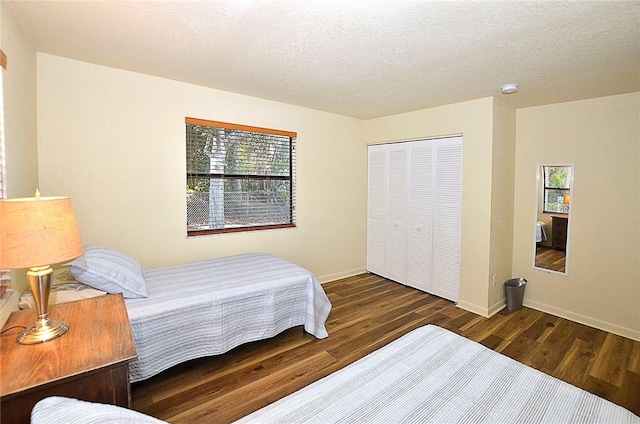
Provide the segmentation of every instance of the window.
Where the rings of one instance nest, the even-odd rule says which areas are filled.
[[[228,232],[291,227],[295,227],[295,132],[276,130],[190,118],[186,118],[186,173],[187,235],[192,236]]]
[[[572,177],[571,172],[571,166],[544,166],[544,203],[543,212],[552,213],[569,213],[570,192],[571,182]]]

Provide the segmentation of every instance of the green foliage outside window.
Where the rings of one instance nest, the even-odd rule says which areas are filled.
[[[201,125],[187,124],[187,217],[189,232],[293,224],[293,137],[283,135]]]
[[[571,180],[571,167],[567,166],[544,166],[544,212],[559,213],[568,213],[569,209],[569,205]]]

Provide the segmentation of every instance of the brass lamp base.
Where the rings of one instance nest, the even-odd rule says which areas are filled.
[[[56,338],[66,333],[69,328],[66,323],[48,318],[48,304],[53,276],[53,271],[49,265],[30,268],[27,274],[29,284],[36,306],[38,318],[31,328],[25,330],[18,338],[18,343],[23,344],[34,344],[43,343]]]
[[[18,343],[23,344],[34,344],[43,343],[56,338],[66,333],[69,328],[67,324],[63,322],[45,318],[43,319],[38,319],[34,325],[29,329],[25,330],[18,338]]]

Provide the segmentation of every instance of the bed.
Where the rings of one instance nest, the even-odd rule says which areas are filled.
[[[428,325],[417,329],[350,365],[290,395],[238,420],[235,424],[302,423],[439,423],[593,423],[640,424],[640,418],[629,411],[604,399],[520,363],[449,331],[433,325]],[[126,416],[128,422],[156,424],[162,422],[138,412],[107,405],[93,404],[72,399],[49,398],[36,405],[32,414],[32,424],[48,423],[96,423],[103,419]],[[74,417],[80,417],[81,421],[74,421]]]
[[[545,223],[541,221],[537,221],[536,226],[536,242],[538,243],[547,241],[546,227]]]
[[[469,423],[640,423],[640,418],[622,407],[520,363],[459,335],[433,325],[429,325],[417,329],[349,366],[239,420],[235,424],[258,423]]]
[[[274,336],[288,328],[303,325],[306,331],[320,339],[329,336],[324,324],[332,307],[321,285],[309,271],[275,256],[264,253],[253,253],[174,266],[148,269],[144,272],[149,297],[125,300],[139,358],[130,365],[131,382],[143,380],[185,360],[224,353],[244,343]]]
[[[252,253],[163,267],[143,269],[136,260],[121,252],[102,246],[86,245],[84,255],[70,263],[70,273],[64,270],[57,278],[63,278],[66,272],[73,281],[58,285],[54,290],[54,300],[65,301],[100,295],[111,293],[123,293],[136,346],[138,359],[130,364],[130,382],[141,381],[182,362],[201,357],[222,354],[244,343],[272,337],[291,327],[304,326],[304,330],[320,339],[328,336],[325,323],[331,309],[331,304],[322,287],[312,273],[301,267],[267,253]],[[27,307],[33,307],[33,302],[26,293],[19,302]]]

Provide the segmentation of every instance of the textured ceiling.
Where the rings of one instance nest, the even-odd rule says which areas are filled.
[[[500,96],[500,85],[518,82],[521,92],[508,98],[516,108],[640,91],[640,1],[487,1],[331,0],[317,1],[287,0],[259,1],[6,1],[12,16],[38,51],[257,97],[365,119],[490,96]]]

